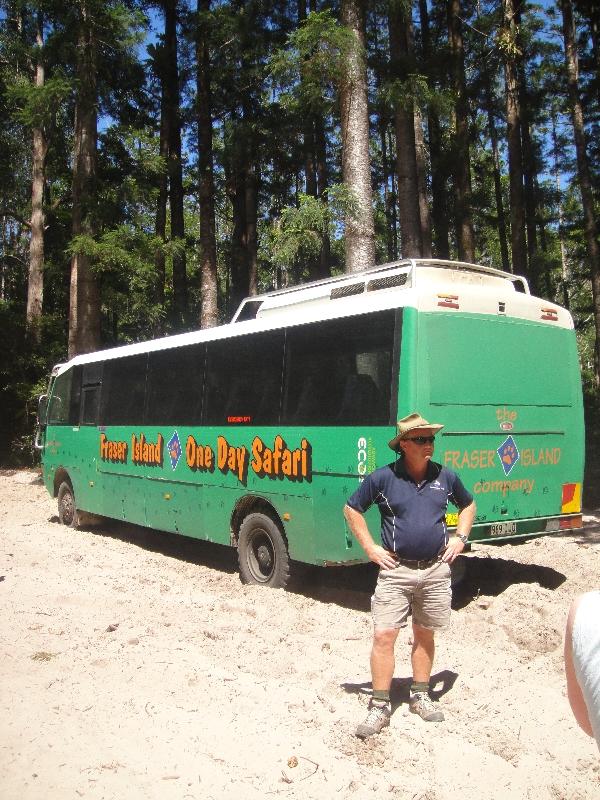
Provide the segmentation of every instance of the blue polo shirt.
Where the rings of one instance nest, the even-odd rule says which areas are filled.
[[[473,498],[454,472],[434,462],[429,461],[424,481],[417,485],[404,468],[404,462],[400,458],[397,462],[378,469],[368,475],[347,501],[348,506],[363,514],[374,502],[378,506],[381,517],[381,535],[383,547],[397,553],[399,557],[414,560],[428,560],[434,558],[447,544],[447,533],[445,516],[449,501],[460,510],[471,504]]]

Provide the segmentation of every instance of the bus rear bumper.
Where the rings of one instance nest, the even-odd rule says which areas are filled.
[[[572,513],[553,517],[524,519],[516,521],[496,522],[485,524],[475,524],[470,539],[470,543],[488,543],[518,541],[531,538],[560,533],[583,528],[583,517],[581,513]]]

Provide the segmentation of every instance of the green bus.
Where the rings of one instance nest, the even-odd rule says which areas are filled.
[[[242,581],[277,587],[286,586],[292,561],[324,566],[363,562],[364,554],[345,526],[341,508],[367,472],[394,459],[388,445],[397,419],[415,410],[445,426],[437,438],[434,459],[457,471],[478,502],[471,542],[509,541],[580,527],[584,440],[581,382],[573,323],[567,310],[531,295],[525,279],[479,265],[435,260],[403,260],[364,271],[246,298],[230,324],[78,356],[54,368],[47,395],[41,397],[36,445],[41,451],[45,487],[57,499],[60,522],[75,527],[90,513],[237,547]],[[457,520],[449,513],[447,523],[450,529]]]

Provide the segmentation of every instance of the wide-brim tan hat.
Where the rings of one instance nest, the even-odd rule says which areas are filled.
[[[415,429],[426,429],[430,430],[435,434],[445,426],[442,424],[434,423],[430,423],[417,412],[413,412],[397,422],[397,434],[393,439],[388,442],[389,446],[392,450],[397,451],[399,447],[399,442],[411,431]]]

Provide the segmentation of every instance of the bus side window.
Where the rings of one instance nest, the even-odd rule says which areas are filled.
[[[84,365],[83,374],[81,381],[81,396],[80,421],[80,425],[97,425],[98,421],[102,380],[102,363],[93,363]]]
[[[204,424],[215,425],[229,422],[236,424],[243,423],[269,425],[275,425],[279,423],[284,334],[280,331],[271,331],[209,342],[207,346],[207,356]]]
[[[389,424],[392,375],[392,360],[394,345],[395,312],[391,310],[301,325],[288,329],[286,352],[286,372],[284,392],[283,423],[293,425],[334,425]]]
[[[69,423],[71,400],[71,388],[74,370],[70,369],[59,375],[55,379],[49,404],[47,416],[49,424],[65,425]]]
[[[195,426],[201,424],[202,402],[206,349],[203,343],[153,352],[149,353],[147,399],[145,423],[149,425],[184,425]]]
[[[378,388],[370,374],[352,374],[347,376],[339,410],[337,421],[342,424],[363,423],[375,423],[380,415],[381,402]]]
[[[103,375],[102,398],[100,412],[100,423],[104,425],[136,425],[141,423],[145,399],[147,354],[138,355],[112,359],[105,362]]]

